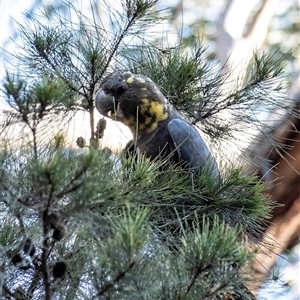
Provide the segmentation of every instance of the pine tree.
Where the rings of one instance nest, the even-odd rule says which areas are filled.
[[[231,164],[225,156],[221,167],[222,183],[216,183],[205,172],[198,176],[174,166],[162,169],[163,161],[150,162],[141,155],[131,158],[115,155],[99,146],[106,122],[96,120],[94,98],[99,82],[109,71],[126,70],[146,75],[158,84],[171,103],[215,142],[224,141],[249,126],[260,128],[264,126],[252,112],[258,107],[287,108],[279,101],[285,97],[281,79],[283,70],[282,61],[273,61],[272,56],[255,54],[246,79],[240,82],[228,83],[229,75],[203,59],[204,49],[200,42],[167,47],[158,40],[148,38],[151,27],[167,18],[166,12],[155,11],[156,0],[122,0],[115,8],[103,0],[101,15],[93,2],[91,6],[93,18],[89,18],[69,2],[65,3],[65,11],[53,8],[45,13],[46,20],[32,14],[27,24],[18,24],[23,40],[22,52],[18,56],[18,74],[7,73],[2,89],[6,101],[10,106],[1,125],[0,186],[1,232],[1,284],[3,299],[224,299],[232,294],[239,294],[242,299],[252,299],[241,286],[252,277],[247,267],[256,250],[255,245],[263,233],[262,223],[266,222],[272,209],[263,192],[263,186],[254,175],[246,175],[242,166]],[[81,137],[77,138],[78,149],[68,147],[64,137],[64,129],[77,110],[87,111],[90,121],[90,135],[88,143]],[[103,15],[111,26],[110,30],[103,24]],[[230,119],[224,118],[223,112],[230,112]],[[219,157],[223,155],[219,147]]]

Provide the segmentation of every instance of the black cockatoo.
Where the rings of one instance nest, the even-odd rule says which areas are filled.
[[[146,76],[125,72],[109,75],[101,82],[99,91],[96,93],[95,100],[96,107],[101,114],[114,120],[122,122],[129,127],[133,135],[132,148],[139,149],[141,153],[152,159],[157,158],[163,159],[167,157],[173,163],[180,163],[192,170],[200,170],[205,166],[211,168],[213,176],[219,178],[219,171],[216,162],[202,137],[195,128],[187,122],[177,110],[170,105],[155,83]]]

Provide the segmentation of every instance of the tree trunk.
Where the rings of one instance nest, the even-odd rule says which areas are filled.
[[[266,228],[266,232],[262,242],[262,252],[257,255],[256,260],[252,265],[255,277],[260,280],[251,285],[251,289],[257,290],[264,280],[270,276],[270,271],[275,263],[278,254],[294,245],[295,241],[299,240],[300,232],[300,132],[300,96],[297,100],[293,114],[289,115],[271,134],[271,139],[268,139],[269,145],[265,142],[261,142],[253,148],[252,153],[254,159],[250,169],[251,172],[256,171],[261,178],[266,184],[266,191],[271,201],[279,205],[273,210],[270,226]],[[273,145],[272,141],[282,143],[280,148]]]

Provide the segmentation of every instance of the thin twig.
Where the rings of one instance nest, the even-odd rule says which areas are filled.
[[[119,281],[134,267],[136,263],[133,261],[131,261],[124,270],[120,271],[114,279],[114,280],[105,284],[104,285],[101,290],[97,293],[97,295],[93,297],[93,299],[98,298],[96,297],[102,296],[109,290]]]
[[[49,241],[48,235],[49,229],[49,225],[47,221],[48,213],[48,206],[43,213],[43,235],[44,239],[43,243],[42,260],[42,270],[43,274],[45,293],[45,300],[51,300],[50,280],[49,275],[47,263],[48,251],[48,239]]]

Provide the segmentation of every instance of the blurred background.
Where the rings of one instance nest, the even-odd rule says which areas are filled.
[[[289,52],[290,55],[285,56],[288,89],[289,97],[295,101],[295,106],[300,108],[300,0],[254,0],[250,1],[232,0],[164,0],[156,3],[156,10],[164,10],[171,15],[170,19],[159,26],[153,28],[150,37],[163,47],[175,45],[179,42],[183,43],[193,40],[201,40],[207,49],[204,54],[206,59],[230,72],[233,80],[245,72],[247,63],[254,51],[265,51],[273,54],[276,59]],[[270,145],[255,145],[255,150],[251,149],[254,158],[253,163],[250,169],[262,175],[261,166],[255,159],[258,155],[261,159],[272,157],[278,167],[276,172],[271,174],[267,181],[272,182],[276,176],[282,178],[282,184],[278,186],[268,186],[268,192],[272,200],[285,205],[274,211],[272,223],[268,231],[285,250],[275,249],[259,257],[253,267],[257,272],[256,276],[260,279],[268,275],[270,279],[259,285],[259,299],[286,299],[295,300],[300,299],[300,246],[299,242],[300,218],[300,120],[291,116],[286,116],[292,126],[288,128],[277,120],[275,115],[271,113],[267,116],[275,125],[272,134],[290,145],[290,151],[277,156]],[[16,69],[16,61],[13,54],[22,51],[22,40],[18,32],[18,27],[29,20],[31,14],[44,12],[51,18],[51,6],[64,10],[67,4],[63,1],[55,0],[1,0],[0,15],[1,37],[0,76],[2,80],[6,70],[12,71]],[[107,134],[104,143],[118,150],[124,146],[130,137],[129,131],[120,125],[109,123],[108,126],[113,134]],[[78,135],[85,135],[85,131],[89,131],[85,117],[82,113],[75,118],[70,125],[70,141],[74,141]],[[71,2],[89,17],[91,4],[97,6],[102,1],[91,3],[86,0]],[[103,14],[103,23],[110,26],[107,15]],[[2,97],[0,102],[2,111],[7,108]],[[112,0],[110,5],[117,5],[117,1]],[[273,267],[271,274],[265,270]],[[101,4],[97,7],[101,14]],[[279,253],[279,257],[271,252]]]

